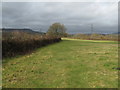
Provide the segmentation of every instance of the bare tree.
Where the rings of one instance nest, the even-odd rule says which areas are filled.
[[[66,33],[66,28],[63,24],[57,23],[53,23],[49,28],[47,32],[48,35],[51,35],[60,36],[60,37],[65,35],[66,34],[65,31]]]

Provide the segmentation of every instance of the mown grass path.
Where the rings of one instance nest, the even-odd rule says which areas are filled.
[[[3,63],[3,87],[7,87],[28,88],[104,88],[117,88],[118,86],[118,71],[111,68],[117,67],[118,63],[118,46],[117,42],[111,42],[113,41],[107,42],[95,41],[75,40],[68,39],[64,39],[61,42],[44,47],[37,50],[33,53],[29,55],[22,56],[10,59],[6,59]]]

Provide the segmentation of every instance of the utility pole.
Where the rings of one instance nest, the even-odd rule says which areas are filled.
[[[40,27],[40,33],[42,29]]]
[[[91,24],[91,32],[90,39],[92,39],[93,29],[93,24]]]
[[[91,34],[93,34],[93,24],[91,24]]]

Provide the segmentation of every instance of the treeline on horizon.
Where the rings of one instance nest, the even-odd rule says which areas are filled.
[[[99,34],[95,33],[91,34],[85,34],[80,33],[76,34],[67,34],[66,37],[71,38],[77,39],[90,40],[105,40],[116,41],[120,41],[119,37],[120,35],[120,34]]]
[[[21,55],[32,52],[34,50],[37,48],[38,48],[54,43],[61,41],[61,37],[72,38],[76,39],[91,40],[107,40],[120,41],[119,36],[119,34],[95,34],[97,33],[91,34],[70,34],[66,33],[66,28],[63,24],[57,23],[53,23],[49,28],[47,32],[45,33],[37,33],[28,29],[25,29],[25,32],[23,28],[22,32],[21,30],[17,30],[17,29],[10,32],[7,28],[7,30],[6,32],[4,28],[4,32],[2,32],[2,55],[3,59],[5,57],[12,57],[17,55]]]

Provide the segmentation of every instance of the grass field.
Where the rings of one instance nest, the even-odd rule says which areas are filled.
[[[64,39],[61,42],[44,47],[37,50],[31,54],[29,55],[20,56],[13,58],[9,59],[5,59],[3,62],[3,87],[22,88],[117,88],[118,86],[118,71],[112,68],[118,67],[118,46],[117,42],[111,41],[100,41],[88,40],[90,41],[84,40]]]

